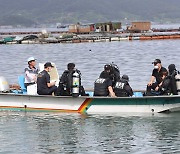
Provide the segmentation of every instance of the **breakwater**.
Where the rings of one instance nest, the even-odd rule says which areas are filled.
[[[53,31],[49,33],[51,34],[43,35],[39,32],[21,32],[5,33],[8,35],[1,35],[2,40],[0,42],[2,44],[38,44],[57,43],[75,43],[94,42],[103,42],[120,41],[124,41],[143,40],[149,40],[168,39],[180,39],[180,32],[160,32],[140,33],[100,33],[82,34],[78,34],[58,32]],[[38,37],[31,37],[27,38],[27,35],[33,35]],[[10,39],[6,39],[10,37],[12,38]],[[26,37],[26,39],[23,38]],[[18,36],[18,40],[17,38]]]

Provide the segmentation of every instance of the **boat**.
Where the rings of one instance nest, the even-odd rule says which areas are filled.
[[[110,97],[106,97],[84,96],[75,97],[67,96],[63,96],[29,95],[25,94],[5,93],[0,93],[0,110],[23,111],[48,111],[55,112],[86,113],[90,114],[95,113],[122,113],[126,112],[133,113],[133,112],[140,113],[152,113],[173,112],[180,111],[180,95],[166,96],[154,96],[132,97],[118,97],[114,98]]]
[[[33,93],[31,92],[33,91],[30,87],[30,92],[28,92],[28,87],[26,90],[24,86],[24,81],[22,76],[18,77],[20,88],[21,86],[21,91],[9,91],[9,85],[5,77],[0,76],[0,110],[24,111],[50,111],[55,112],[86,113],[90,114],[95,113],[125,113],[123,112],[132,113],[134,112],[139,113],[152,113],[173,112],[180,111],[180,92],[179,95],[172,95],[150,96],[143,96],[141,91],[134,92],[133,97],[101,97],[93,96],[93,91],[86,91],[90,96],[81,96],[77,97],[67,96],[59,96],[39,95],[36,93],[37,89],[34,87],[31,88],[35,88]],[[54,66],[50,72],[50,76],[53,81],[58,81],[59,79],[58,71],[54,63],[52,63]],[[39,66],[40,70],[44,70],[43,69],[44,64],[42,62]]]

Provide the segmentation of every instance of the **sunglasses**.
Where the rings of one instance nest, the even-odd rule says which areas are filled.
[[[154,62],[154,66],[155,66],[159,63]]]

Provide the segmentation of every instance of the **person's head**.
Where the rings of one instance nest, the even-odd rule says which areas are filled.
[[[172,73],[172,72],[176,71],[176,67],[175,64],[170,64],[168,67],[169,72]]]
[[[27,60],[29,66],[31,67],[35,67],[36,63],[36,59],[33,57],[29,57]]]
[[[104,65],[104,71],[109,72],[111,71],[111,66],[109,64],[105,64],[107,65]]]
[[[50,72],[54,66],[49,62],[46,62],[44,65],[44,69],[48,72]]]
[[[129,79],[128,75],[124,75],[123,74],[122,79],[128,82],[129,80]]]
[[[156,69],[160,69],[162,67],[161,60],[159,59],[155,59],[154,62],[151,63],[154,64],[154,68]]]
[[[69,70],[73,70],[75,68],[75,64],[73,63],[68,63],[67,68]]]

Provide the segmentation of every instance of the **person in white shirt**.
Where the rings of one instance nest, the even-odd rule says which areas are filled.
[[[29,67],[25,68],[24,72],[25,70],[25,82],[24,83],[26,87],[30,85],[35,84],[37,81],[38,70],[39,71],[35,66],[36,66],[36,59],[33,57],[29,57],[27,61],[28,62],[28,66]]]

